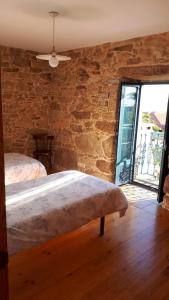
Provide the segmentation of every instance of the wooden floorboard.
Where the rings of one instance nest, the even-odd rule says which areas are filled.
[[[99,224],[98,220],[94,221],[71,233],[64,235],[36,248],[21,253],[10,258],[9,270],[10,290],[10,300],[53,300],[57,299],[62,300],[111,300],[115,299],[122,300],[131,299],[156,300],[169,299],[169,212],[156,205],[155,201],[140,204],[132,202],[125,217],[120,218],[116,215],[111,215],[106,218],[105,234],[102,238],[98,236]]]

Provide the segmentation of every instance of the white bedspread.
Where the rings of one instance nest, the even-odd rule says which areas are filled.
[[[46,177],[26,182],[10,185],[6,187],[7,221],[8,244],[9,254],[14,254],[19,251],[39,244],[66,232],[76,229],[94,219],[105,215],[111,213],[119,211],[122,216],[128,207],[126,199],[120,188],[113,184],[92,176],[76,171],[67,171],[50,175]]]
[[[18,153],[5,153],[5,183],[6,185],[19,182],[24,181],[30,180],[42,177],[47,175],[46,169],[45,168],[42,164],[42,163],[37,160],[22,154]]]

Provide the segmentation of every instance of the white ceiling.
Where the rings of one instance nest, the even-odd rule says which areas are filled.
[[[88,46],[100,44],[111,41],[118,41],[140,36],[169,31],[169,0],[0,0],[0,44],[14,47],[47,52],[51,50],[52,26],[52,20],[47,13],[52,10],[57,10],[62,14],[56,20],[56,47],[57,51],[61,51]]]

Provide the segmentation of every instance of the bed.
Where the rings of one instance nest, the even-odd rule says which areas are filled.
[[[31,157],[29,157],[23,154],[17,153],[5,153],[4,157],[5,163],[5,184],[7,185],[23,181],[25,181],[42,177],[46,176],[47,174],[46,170],[42,163],[35,159]]]
[[[20,251],[43,243],[57,236],[76,229],[94,219],[101,218],[103,226],[103,219],[105,215],[115,212],[119,212],[122,217],[127,209],[127,201],[121,189],[115,185],[111,183],[87,174],[77,171],[64,171],[34,180],[12,184],[6,187],[6,201],[7,223],[8,249],[10,256]]]

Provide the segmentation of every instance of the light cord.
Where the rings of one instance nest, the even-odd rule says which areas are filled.
[[[53,13],[53,51],[55,51],[55,16]]]

